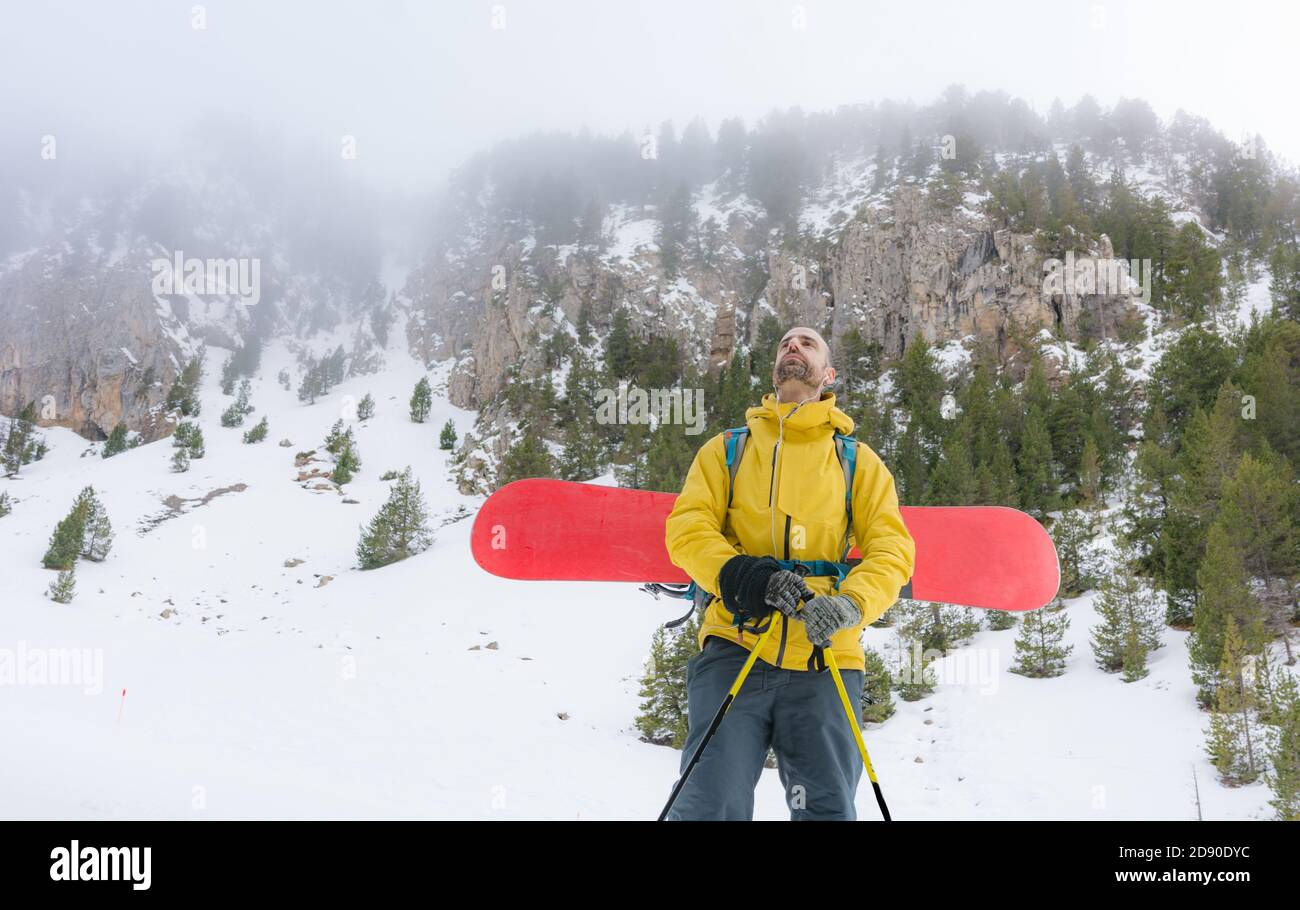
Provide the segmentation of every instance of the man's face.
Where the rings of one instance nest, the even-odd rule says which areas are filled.
[[[812,329],[804,327],[796,327],[787,332],[779,345],[773,371],[773,383],[776,388],[781,388],[788,380],[794,380],[810,389],[819,389],[822,384],[834,380],[834,369],[828,369],[829,347],[819,333]]]

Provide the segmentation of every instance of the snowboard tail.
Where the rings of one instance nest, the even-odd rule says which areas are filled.
[[[470,536],[475,561],[489,574],[517,580],[604,581],[686,583],[692,580],[669,559],[665,541],[665,522],[676,500],[675,494],[545,479],[527,479],[511,483],[494,492],[479,510]],[[1059,562],[1049,534],[1034,518],[1017,510],[1000,506],[934,507],[901,507],[902,519],[916,543],[914,575],[899,593],[902,598],[1008,611],[1034,610],[1051,602],[1059,587]],[[849,554],[850,563],[861,558],[856,546]]]

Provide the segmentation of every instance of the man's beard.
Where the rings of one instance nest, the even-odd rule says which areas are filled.
[[[775,375],[775,382],[778,387],[789,379],[795,379],[810,387],[814,385],[811,367],[805,362],[798,359],[788,360],[784,359],[778,363]]]

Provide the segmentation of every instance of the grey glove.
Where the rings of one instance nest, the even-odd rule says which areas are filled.
[[[798,617],[804,620],[808,639],[815,645],[825,648],[829,646],[831,636],[839,630],[855,626],[861,621],[861,612],[853,599],[846,595],[822,595],[814,598],[805,604]]]
[[[781,570],[772,574],[765,589],[765,600],[767,604],[779,610],[788,617],[796,615],[799,606],[803,601],[805,595],[811,597],[813,592],[807,586],[801,576],[789,570]]]

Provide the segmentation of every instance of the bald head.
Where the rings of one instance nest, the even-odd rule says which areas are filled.
[[[835,370],[831,367],[829,346],[817,330],[807,327],[794,327],[787,332],[778,346],[772,377],[779,401],[799,401],[818,397],[823,387],[835,379]]]

